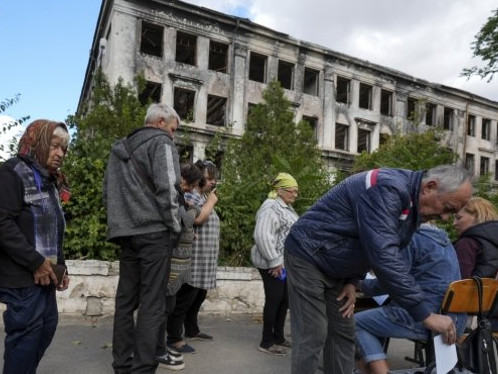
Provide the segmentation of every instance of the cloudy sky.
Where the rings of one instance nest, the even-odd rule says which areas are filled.
[[[425,80],[458,88],[498,101],[497,79],[489,83],[476,78],[470,80],[460,77],[461,70],[480,61],[472,60],[471,41],[498,5],[495,0],[349,0],[345,1],[327,0],[191,0],[187,2],[247,18],[253,21],[296,38],[315,43],[339,52],[392,68]],[[94,0],[0,0],[0,48],[2,55],[0,62],[0,101],[21,94],[20,102],[3,113],[17,118],[28,115],[33,119],[41,117],[62,120],[69,114],[74,114],[78,103],[101,1]]]

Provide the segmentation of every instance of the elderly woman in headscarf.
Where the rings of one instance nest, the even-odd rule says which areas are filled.
[[[29,125],[20,140],[17,156],[6,161],[0,168],[0,302],[7,304],[3,316],[6,335],[3,373],[35,373],[38,365],[45,351],[52,341],[58,321],[58,313],[55,294],[55,289],[66,290],[70,281],[64,270],[59,281],[53,269],[65,269],[62,246],[65,222],[60,201],[69,199],[69,190],[65,178],[59,171],[68,146],[69,136],[66,124],[47,120],[36,120]]]
[[[291,343],[284,338],[284,328],[288,307],[288,298],[286,276],[284,265],[284,242],[291,227],[299,217],[292,207],[297,197],[298,191],[298,185],[295,179],[288,173],[279,173],[270,183],[271,189],[267,199],[263,202],[256,215],[256,223],[254,233],[255,244],[251,250],[251,259],[253,264],[260,272],[263,282],[265,294],[265,303],[263,313],[263,326],[262,339],[257,350],[267,353],[281,356],[286,354],[286,350],[291,348]]]

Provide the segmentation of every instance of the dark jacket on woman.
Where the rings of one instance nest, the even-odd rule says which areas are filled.
[[[425,300],[425,294],[409,272],[409,268],[400,253],[400,249],[406,246],[420,223],[418,211],[419,193],[423,172],[398,169],[377,169],[351,176],[332,189],[316,203],[293,225],[285,243],[287,253],[298,256],[316,265],[320,270],[331,278],[344,279],[354,284],[356,278],[362,278],[367,271],[372,269],[393,299],[410,313],[416,322],[428,317],[431,311]]]
[[[9,288],[29,287],[34,285],[34,273],[42,264],[47,257],[54,263],[64,264],[62,246],[65,223],[58,193],[54,181],[45,169],[37,168],[27,160],[16,157],[5,162],[0,168],[0,287]]]
[[[455,243],[455,247],[459,260],[463,278],[468,278],[474,275],[477,276],[494,278],[498,270],[498,221],[486,221],[471,227],[463,232]]]

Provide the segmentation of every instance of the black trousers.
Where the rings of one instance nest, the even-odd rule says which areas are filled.
[[[185,335],[190,336],[196,335],[200,332],[198,324],[198,314],[201,306],[205,299],[207,294],[207,290],[200,289],[184,283],[176,295],[176,304],[172,313],[168,316],[167,327],[167,344],[174,344],[183,340],[183,328],[185,325]]]
[[[288,307],[288,301],[287,280],[283,281],[273,277],[268,273],[268,269],[258,269],[262,277],[265,294],[265,303],[263,313],[263,331],[260,346],[264,348],[268,348],[277,343],[281,343],[285,341],[284,332],[284,328]]]
[[[170,270],[172,248],[169,232],[164,231],[150,234],[134,236],[121,239],[120,274],[115,303],[115,311],[113,331],[113,367],[116,373],[155,373],[157,366],[155,357],[161,324],[165,319],[166,297],[165,292]],[[134,311],[137,311],[136,322],[134,320]]]

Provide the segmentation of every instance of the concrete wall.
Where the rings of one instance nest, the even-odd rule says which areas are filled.
[[[114,301],[119,275],[119,262],[108,262],[92,260],[80,261],[68,260],[67,264],[70,277],[70,285],[67,291],[57,293],[58,306],[61,313],[92,317],[110,315],[114,314]],[[262,313],[264,302],[264,293],[261,278],[257,270],[252,268],[219,267],[217,273],[217,287],[209,292],[200,312],[204,313],[226,315],[237,313]],[[5,305],[0,304],[3,310]]]

